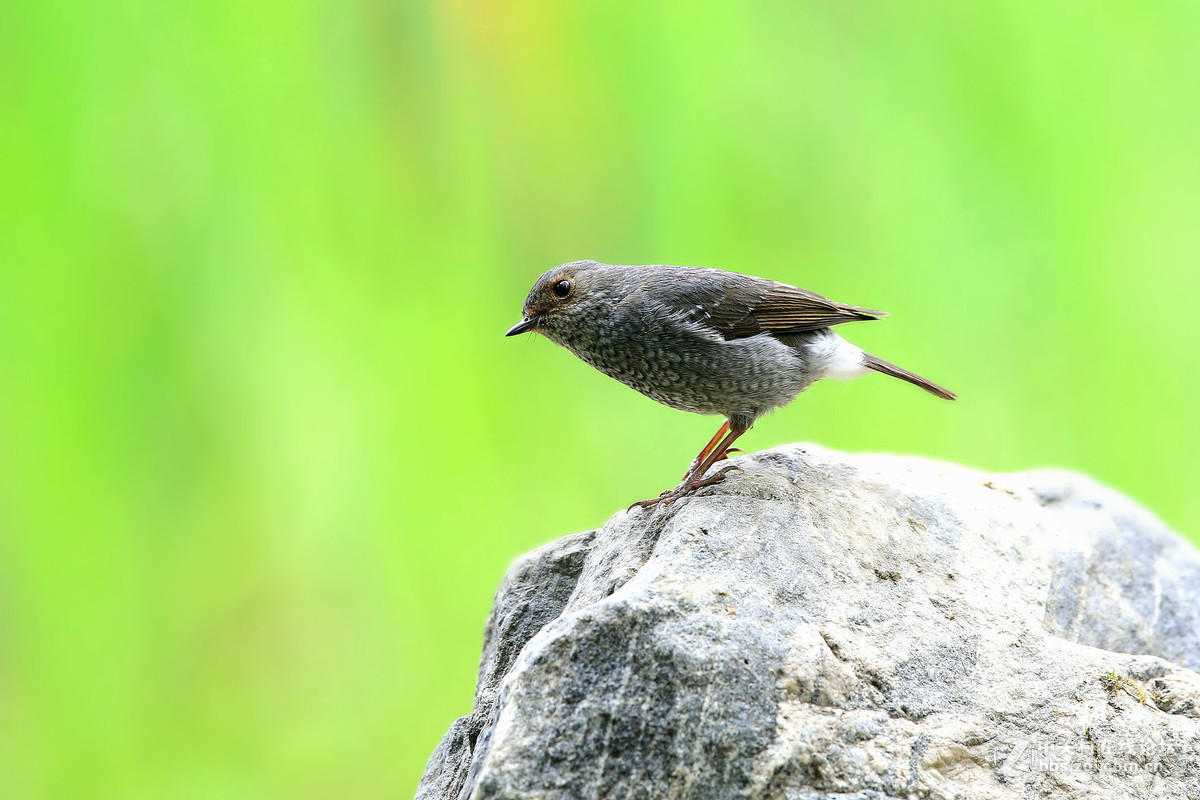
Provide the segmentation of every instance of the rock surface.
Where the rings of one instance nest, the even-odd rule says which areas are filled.
[[[617,513],[602,529],[567,537],[519,558],[502,583],[487,627],[473,712],[455,722],[430,759],[417,798],[751,798],[873,800],[892,798],[1200,798],[1200,554],[1134,503],[1080,475],[1050,471],[991,476],[939,462],[882,455],[847,455],[810,446],[792,446],[737,459],[742,471],[672,507]]]

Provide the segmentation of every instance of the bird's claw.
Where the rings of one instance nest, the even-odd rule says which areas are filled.
[[[726,449],[720,456],[716,458],[715,462],[726,460],[734,453],[742,454],[744,451],[739,448],[730,447]],[[699,460],[694,460],[681,480],[686,483],[688,479],[699,465]]]
[[[680,484],[673,489],[665,491],[656,498],[638,501],[629,505],[627,512],[635,507],[648,508],[659,504],[668,505],[700,488],[712,485],[723,480],[728,472],[737,470],[741,468],[734,464],[730,464],[706,478],[697,478],[689,473]]]
[[[717,472],[707,478],[696,482],[691,485],[692,490],[717,483],[724,480],[726,473],[740,470],[739,466],[735,464],[729,464]]]

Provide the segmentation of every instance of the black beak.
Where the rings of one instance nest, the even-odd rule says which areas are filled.
[[[506,332],[505,336],[514,336],[531,330],[538,326],[539,317],[535,315],[524,319],[512,327]]]

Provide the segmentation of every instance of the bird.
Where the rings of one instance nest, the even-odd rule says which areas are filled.
[[[691,463],[680,484],[656,497],[636,502],[629,509],[671,504],[700,488],[721,481],[736,465],[727,465],[707,477],[708,470],[739,450],[731,446],[763,415],[787,404],[820,378],[846,379],[877,372],[911,383],[939,397],[952,401],[957,395],[937,384],[866,352],[841,337],[831,327],[849,322],[877,320],[888,312],[843,304],[786,283],[713,268],[661,265],[629,266],[585,260],[564,263],[541,274],[523,304],[522,320],[505,332],[507,337],[533,331],[566,348],[594,368],[658,402],[686,412],[724,416],[724,423]]]

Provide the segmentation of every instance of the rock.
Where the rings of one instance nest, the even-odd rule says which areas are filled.
[[[847,455],[809,446],[792,446],[737,459],[741,471],[671,507],[617,513],[602,529],[561,539],[516,561],[499,590],[487,628],[473,712],[455,722],[429,761],[417,798],[751,798],[873,800],[892,798],[1200,798],[1200,554],[1136,504],[1080,475],[1046,471],[991,476],[948,464],[884,455]]]

